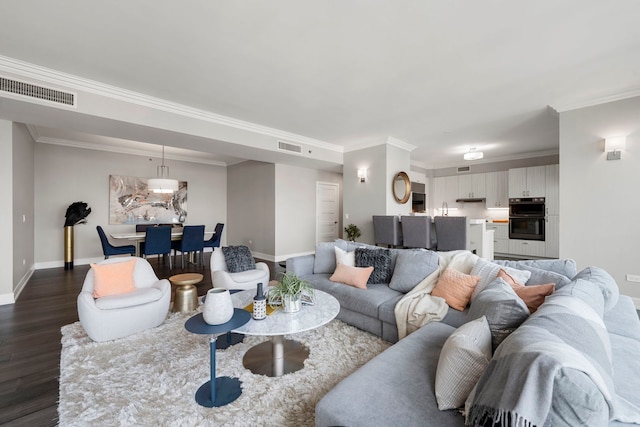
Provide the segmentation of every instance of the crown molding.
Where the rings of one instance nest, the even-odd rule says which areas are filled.
[[[11,73],[22,78],[45,82],[57,86],[62,90],[80,90],[106,97],[191,118],[276,138],[290,141],[336,152],[343,153],[344,150],[342,146],[289,132],[229,117],[158,98],[69,74],[39,66],[12,58],[0,55],[0,70]]]
[[[548,106],[558,113],[589,107],[606,103],[618,101],[635,97],[640,96],[640,86],[626,91],[610,95],[599,97],[591,98],[581,102],[571,103],[562,103]]]
[[[122,154],[131,155],[135,155],[145,157],[159,158],[157,151],[146,150],[111,146],[112,145],[94,144],[90,144],[79,141],[70,140],[61,138],[43,137],[42,136],[37,139],[33,138],[36,142],[40,143],[56,145],[74,148],[78,148]],[[228,165],[224,162],[194,157],[170,155],[165,155],[165,159],[218,166],[227,167]]]
[[[393,137],[394,136],[389,136],[387,139],[386,143],[389,145],[395,146],[396,147],[410,152],[416,149],[417,147],[397,138]]]
[[[390,145],[410,152],[417,148],[417,147],[407,143],[397,138],[390,136],[388,136],[386,140],[382,141],[378,140],[371,140],[358,143],[352,144],[348,146],[344,147],[344,152],[351,152],[374,147],[382,145]]]

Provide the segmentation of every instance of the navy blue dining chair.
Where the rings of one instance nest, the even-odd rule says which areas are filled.
[[[203,259],[204,237],[205,225],[189,225],[183,227],[182,240],[172,242],[172,246],[174,250],[174,258],[179,250],[182,256],[182,269],[184,269],[184,254],[193,252],[195,256],[199,251],[199,261],[202,267],[204,266]]]
[[[98,225],[96,228],[100,238],[103,251],[105,259],[109,259],[109,256],[118,255],[135,255],[135,245],[116,246],[112,245],[109,241],[102,227]]]
[[[224,226],[225,225],[221,223],[217,223],[213,234],[211,238],[205,241],[204,242],[204,246],[205,248],[209,247],[211,248],[220,247],[222,233]]]
[[[158,227],[148,227],[146,230],[144,245],[141,245],[141,251],[144,258],[145,258],[149,255],[168,255],[169,261],[169,268],[172,269],[171,251],[172,247],[171,236],[172,226],[160,226]]]

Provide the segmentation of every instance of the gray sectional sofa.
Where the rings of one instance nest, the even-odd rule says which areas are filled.
[[[508,378],[527,378],[521,373],[504,373],[510,367],[508,351],[518,354],[520,347],[540,334],[531,331],[547,329],[542,335],[549,334],[555,339],[570,341],[597,368],[596,372],[571,365],[564,359],[568,351],[558,352],[557,359],[565,364],[549,375],[547,394],[551,403],[540,425],[629,425],[640,421],[640,331],[640,320],[631,299],[618,294],[617,285],[607,273],[599,269],[588,269],[577,274],[574,261],[568,260],[539,260],[535,261],[495,261],[503,266],[526,271],[532,283],[552,279],[557,284],[555,293],[544,304],[498,346],[489,365],[478,383],[475,399],[469,401],[472,425],[492,425],[493,417],[511,410],[515,418],[517,410],[509,407],[509,396],[499,396],[495,389],[506,390],[514,386]],[[319,244],[315,255],[292,258],[287,261],[287,269],[314,284],[316,288],[333,294],[341,303],[339,319],[393,342],[398,342],[343,380],[320,401],[316,408],[316,426],[361,426],[384,425],[423,426],[465,426],[465,419],[460,410],[439,410],[435,390],[435,381],[440,354],[443,346],[451,334],[468,321],[468,309],[462,312],[451,309],[442,321],[429,323],[399,341],[395,321],[394,306],[411,287],[411,274],[415,283],[437,268],[438,255],[434,252],[392,249],[392,270],[391,283],[368,284],[367,289],[359,289],[328,280],[335,266],[334,245],[348,251],[365,245],[339,240],[335,242]],[[545,349],[552,354],[530,355],[534,360],[543,357],[554,359],[554,346],[542,343],[528,350]],[[585,324],[601,325],[605,333],[592,334],[586,333]],[[563,313],[568,300],[571,305],[592,307],[572,313]],[[546,394],[541,390],[532,404],[540,406]],[[587,320],[580,318],[581,312],[598,313]]]
[[[438,268],[438,257],[436,252],[417,249],[389,249],[391,256],[391,283],[376,283],[367,285],[366,291],[330,281],[329,278],[336,268],[335,246],[346,251],[353,251],[357,248],[382,249],[380,247],[338,239],[334,242],[324,242],[317,245],[315,254],[291,258],[287,260],[286,269],[309,282],[317,289],[330,293],[340,301],[341,309],[337,318],[347,323],[381,337],[390,342],[398,342],[398,334],[394,310],[396,303],[422,279]],[[466,321],[466,313],[450,309],[443,322],[457,327]]]

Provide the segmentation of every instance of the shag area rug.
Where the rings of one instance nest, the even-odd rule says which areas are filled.
[[[303,343],[309,347],[310,355],[302,370],[277,378],[253,374],[242,366],[242,358],[249,348],[269,338],[258,336],[246,336],[244,342],[216,352],[217,376],[237,377],[241,380],[242,394],[236,401],[220,408],[205,408],[195,403],[195,391],[209,379],[210,356],[209,349],[209,336],[190,333],[183,326],[189,315],[174,313],[159,327],[115,341],[97,343],[89,340],[79,322],[62,327],[62,349],[60,367],[60,397],[58,409],[60,426],[86,425],[117,426],[128,425],[147,426],[313,426],[316,403],[342,379],[391,345],[373,335],[336,320],[320,328],[286,337]]]

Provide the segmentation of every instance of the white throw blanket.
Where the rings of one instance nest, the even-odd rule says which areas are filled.
[[[448,267],[469,275],[479,257],[469,251],[451,251],[449,252],[439,252],[439,267],[417,285],[398,302],[395,307],[395,314],[398,331],[398,338],[401,339],[428,323],[441,320],[447,313],[449,307],[443,298],[431,296],[432,291],[436,285],[441,273]]]

